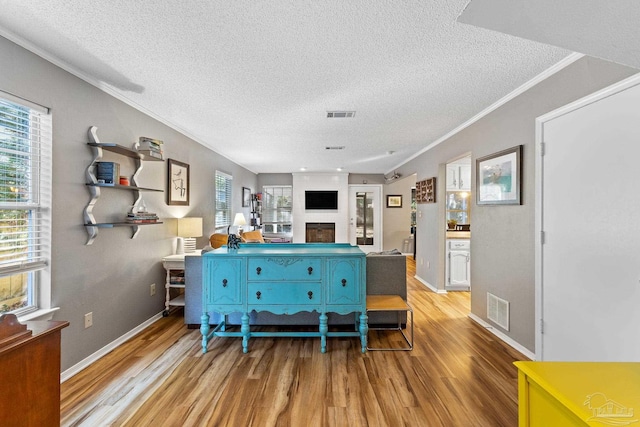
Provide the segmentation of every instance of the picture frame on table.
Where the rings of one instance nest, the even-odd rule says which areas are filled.
[[[188,164],[172,159],[168,159],[168,165],[167,200],[167,205],[189,206],[190,184],[190,169]]]
[[[387,202],[386,204],[387,208],[401,208],[402,206],[402,195],[387,195]]]
[[[522,171],[522,144],[514,147],[480,158],[476,159],[476,197],[478,205],[521,205]]]
[[[250,189],[246,187],[242,187],[242,207],[248,207],[250,206],[251,198],[251,191]]]

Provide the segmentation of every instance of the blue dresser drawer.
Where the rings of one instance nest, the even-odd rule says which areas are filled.
[[[248,301],[249,305],[309,305],[318,305],[322,303],[322,288],[321,283],[269,282],[248,283]]]
[[[315,258],[291,256],[272,256],[268,257],[248,258],[247,278],[250,282],[256,280],[263,281],[320,281],[322,278],[322,258]]]

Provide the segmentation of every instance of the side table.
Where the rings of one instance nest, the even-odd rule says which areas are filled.
[[[165,309],[162,316],[166,317],[169,315],[171,307],[185,307],[185,301],[184,292],[182,291],[175,297],[171,299],[171,288],[184,290],[186,285],[185,280],[185,256],[201,256],[201,250],[196,250],[196,251],[184,254],[176,254],[167,256],[162,259],[163,265],[166,271],[165,290]]]

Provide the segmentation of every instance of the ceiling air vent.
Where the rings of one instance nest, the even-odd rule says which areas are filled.
[[[355,115],[355,111],[328,111],[327,114],[327,118],[353,118]]]
[[[328,150],[341,150],[345,149],[345,146],[326,146],[325,149]]]

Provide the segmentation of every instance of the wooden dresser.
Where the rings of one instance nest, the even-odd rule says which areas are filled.
[[[5,426],[55,426],[60,424],[60,397],[61,329],[69,325],[67,321],[32,321],[21,324],[14,315],[4,315],[0,319],[0,423]]]
[[[515,362],[519,372],[518,384],[519,414],[519,427],[576,426],[640,426],[640,363],[592,362]]]
[[[203,254],[203,315],[201,321],[202,344],[203,352],[207,352],[207,343],[213,336],[242,337],[243,352],[248,352],[248,341],[250,337],[278,336],[321,337],[321,352],[326,352],[326,338],[336,336],[360,336],[362,353],[366,351],[367,324],[366,307],[366,256],[357,246],[335,244],[244,244],[238,249],[230,250],[225,247]],[[295,331],[253,332],[249,324],[249,312],[254,311],[267,311],[281,316],[305,311],[318,313],[318,331]],[[328,331],[327,312],[342,314],[356,313],[355,321],[357,328],[353,331]],[[242,313],[240,331],[228,331],[224,320],[212,330],[209,324],[209,312],[215,312],[225,315],[237,312]]]

